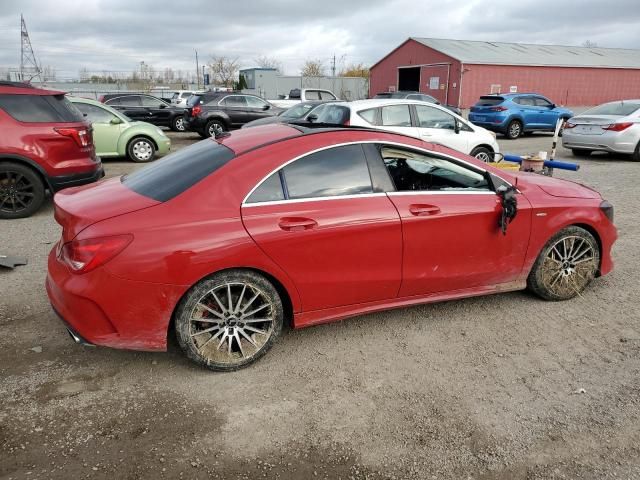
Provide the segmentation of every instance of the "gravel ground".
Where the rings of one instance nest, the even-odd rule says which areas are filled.
[[[0,222],[0,251],[28,256],[30,265],[11,271],[0,271],[0,466],[0,479],[35,478],[147,478],[416,479],[640,479],[640,319],[638,305],[640,221],[638,185],[640,165],[617,157],[603,155],[581,160],[579,173],[557,172],[558,177],[574,179],[595,187],[615,205],[620,237],[613,252],[617,267],[611,275],[596,280],[581,298],[559,303],[544,302],[524,292],[483,297],[372,314],[342,322],[286,333],[267,356],[251,367],[231,374],[214,374],[191,365],[172,345],[169,353],[144,353],[75,346],[49,307],[43,285],[48,251],[60,235],[50,204],[31,219]],[[503,151],[526,153],[550,148],[551,136],[540,134],[513,141],[500,140]],[[107,161],[108,176],[119,175],[138,167],[125,161]],[[187,134],[171,134],[176,149],[198,138]],[[573,158],[561,148],[558,158]]]

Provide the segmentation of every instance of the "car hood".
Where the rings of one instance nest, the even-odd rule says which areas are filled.
[[[119,177],[79,187],[67,188],[57,193],[54,198],[55,219],[63,228],[63,242],[69,242],[87,227],[103,220],[157,205],[161,202],[139,194],[124,186]]]
[[[518,186],[522,183],[529,185],[534,185],[538,187],[546,193],[554,197],[569,198],[596,199],[601,198],[601,194],[589,187],[576,182],[564,180],[529,172],[518,172],[514,175],[518,178]]]

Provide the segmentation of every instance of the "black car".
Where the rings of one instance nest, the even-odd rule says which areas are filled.
[[[142,94],[130,94],[122,93],[106,94],[101,97],[101,102],[114,108],[120,111],[133,120],[147,122],[159,126],[164,126],[180,132],[185,131],[184,118],[184,108],[173,105],[159,98],[150,95]]]
[[[318,100],[316,101],[308,101],[299,103],[283,111],[276,116],[262,118],[249,122],[242,126],[242,128],[247,128],[262,125],[277,123],[295,123],[305,121],[313,122],[318,119],[318,115],[327,107],[320,107],[329,103],[334,103],[337,101],[323,100]]]
[[[397,91],[395,92],[385,92],[376,94],[373,98],[382,99],[405,99],[422,101],[435,104],[440,105],[458,115],[462,116],[461,110],[457,107],[450,105],[442,105],[441,102],[434,97],[430,95],[415,91]]]
[[[186,129],[199,133],[203,137],[210,137],[235,128],[239,128],[251,121],[264,118],[277,116],[284,110],[257,96],[235,92],[209,92],[202,94],[194,94],[188,100],[184,115]]]

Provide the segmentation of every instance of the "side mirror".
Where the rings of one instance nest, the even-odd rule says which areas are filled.
[[[454,126],[454,132],[457,134],[459,134],[461,130],[461,127],[459,122],[456,118]]]
[[[318,117],[318,116],[314,114],[311,114],[307,117],[307,121],[311,123],[317,121]]]
[[[115,125],[117,125],[123,123],[121,119],[119,117],[115,117],[110,120],[110,124]]]
[[[167,108],[167,105],[163,103],[162,102],[159,106],[160,110],[161,109]]]
[[[554,104],[552,104],[548,107],[551,109],[555,109],[556,107],[556,105]]]
[[[267,104],[263,106],[262,109],[265,110],[265,111],[270,109],[271,107],[271,106]]]

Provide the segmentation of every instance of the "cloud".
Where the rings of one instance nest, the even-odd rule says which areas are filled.
[[[95,71],[133,71],[142,60],[160,70],[166,67],[185,70],[195,68],[194,51],[198,50],[202,62],[214,54],[239,58],[243,67],[254,66],[254,58],[264,55],[281,60],[288,74],[297,74],[305,59],[321,59],[328,68],[334,53],[339,64],[361,63],[372,64],[410,36],[577,45],[589,39],[603,46],[636,48],[640,46],[640,6],[636,0],[618,0],[610,9],[600,0],[521,0],[467,1],[365,0],[309,2],[282,0],[243,2],[212,2],[204,0],[186,0],[182,2],[153,0],[59,0],[55,2],[0,0],[0,66],[18,66],[20,51],[19,18],[21,11],[25,17],[35,52],[41,64],[55,67],[60,77],[75,77],[82,67]]]

